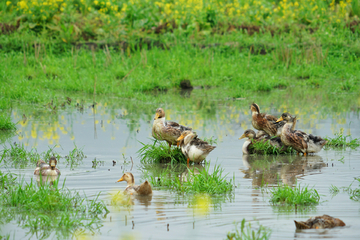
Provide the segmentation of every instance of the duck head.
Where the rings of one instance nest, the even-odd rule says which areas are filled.
[[[182,143],[186,144],[191,141],[195,136],[196,138],[196,134],[193,132],[188,130],[183,132],[182,133],[178,139],[176,141],[181,145]],[[189,136],[191,137],[186,137]]]
[[[116,182],[126,181],[129,187],[130,186],[134,185],[134,177],[132,173],[128,172],[124,173],[123,176]]]
[[[292,122],[296,121],[296,117],[297,116],[293,117],[288,113],[283,113],[280,117],[276,122],[285,121],[285,122],[294,123]]]
[[[250,139],[253,139],[256,135],[256,134],[253,130],[249,129],[245,131],[244,134],[238,139],[242,139],[246,137]]]
[[[254,103],[252,103],[250,107],[250,108],[252,112],[252,113],[256,113],[259,114],[260,112],[260,108],[258,104]]]
[[[57,161],[55,157],[54,156],[50,157],[49,164],[49,165],[51,168],[51,170],[55,170],[56,164],[57,166]]]
[[[157,110],[156,108],[156,113],[154,119],[155,120],[159,119],[160,118],[165,118],[165,113],[163,109],[162,108],[158,108]]]

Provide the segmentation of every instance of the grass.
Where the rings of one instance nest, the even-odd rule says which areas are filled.
[[[351,187],[353,183],[352,183],[347,187],[342,187],[345,192],[347,192],[352,200],[360,202],[360,178],[355,178],[355,180],[358,184],[359,182],[359,188],[352,189]]]
[[[94,231],[101,226],[101,220],[100,215],[109,212],[103,202],[98,200],[98,195],[93,200],[86,197],[81,197],[79,193],[68,190],[63,186],[59,189],[57,180],[53,185],[45,184],[37,186],[32,180],[29,184],[22,181],[9,188],[1,190],[0,201],[0,210],[2,217],[1,221],[5,222],[9,222],[14,219],[18,218],[23,219],[18,223],[22,226],[29,229],[32,234],[39,234],[44,237],[49,235],[53,231],[60,233],[62,238],[71,236],[74,231],[79,228],[83,228],[90,231]]]
[[[56,146],[50,147],[47,151],[40,153],[37,152],[36,148],[32,148],[30,151],[26,149],[23,143],[18,143],[14,142],[9,145],[9,147],[4,146],[4,149],[0,151],[0,157],[2,161],[3,161],[5,165],[10,165],[16,168],[24,168],[27,166],[31,165],[35,166],[39,159],[44,159],[42,160],[47,161],[51,156],[55,156],[59,162],[61,158],[60,154],[54,150]],[[69,155],[65,156],[65,159],[68,165],[72,168],[78,166],[85,156],[82,150],[78,148],[75,143],[74,149],[69,151]]]
[[[329,142],[327,142],[326,147],[334,147],[338,148],[341,147],[345,147],[356,148],[360,146],[360,138],[357,138],[351,139],[351,135],[344,135],[343,132],[343,128],[342,130],[334,134],[335,136],[334,138],[328,137],[324,138]]]
[[[270,238],[271,233],[271,229],[263,226],[259,225],[256,230],[251,226],[251,223],[246,223],[245,219],[243,219],[239,226],[239,222],[235,222],[234,224],[235,226],[235,230],[231,232],[228,233],[226,237],[227,240],[266,240]]]
[[[289,205],[300,205],[307,206],[311,205],[318,204],[320,200],[320,196],[316,190],[317,189],[308,189],[308,186],[302,187],[299,185],[292,187],[291,187],[287,185],[282,185],[277,187],[270,190],[271,196],[270,201],[272,204]]]
[[[168,145],[165,141],[151,140],[154,142],[151,144],[145,144],[140,142],[143,146],[142,148],[138,150],[138,153],[140,157],[142,163],[172,163],[170,164],[181,163],[185,164],[187,163],[187,159],[186,158],[181,151],[181,149],[176,147],[176,148],[172,147],[170,152],[169,149]]]
[[[10,116],[7,116],[3,114],[0,114],[0,131],[15,131],[16,129],[16,124],[12,122]]]
[[[253,141],[250,147],[249,151],[257,154],[264,155],[271,155],[288,154],[292,154],[297,152],[291,147],[286,148],[284,147],[281,149],[275,147],[270,144],[269,141],[264,142],[262,141]]]
[[[182,193],[206,193],[211,195],[220,194],[231,193],[234,189],[233,180],[228,181],[224,175],[223,177],[223,171],[219,166],[215,166],[213,173],[209,173],[209,166],[202,169],[195,173],[195,171],[191,169],[188,169],[188,175],[181,180],[177,177],[179,176],[171,177],[170,171],[165,171],[157,177],[150,176],[150,180],[149,181],[153,187],[160,187],[170,189],[170,190]]]

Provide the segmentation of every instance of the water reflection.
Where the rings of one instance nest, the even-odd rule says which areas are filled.
[[[304,175],[319,172],[321,168],[326,166],[321,156],[315,155],[304,156],[296,155],[276,155],[278,156],[270,155],[242,155],[243,165],[248,169],[244,170],[240,170],[245,174],[244,178],[249,178],[253,179],[252,184],[253,187],[260,187],[264,185],[274,186],[282,183],[290,185],[290,186],[296,184],[297,179],[303,177]]]

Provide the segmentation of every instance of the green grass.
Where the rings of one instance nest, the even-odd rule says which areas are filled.
[[[318,204],[320,200],[320,196],[316,190],[317,189],[308,189],[308,186],[302,187],[299,185],[292,187],[289,186],[284,184],[279,186],[272,189],[270,189],[271,196],[270,201],[272,204],[289,205],[302,205],[307,206],[311,205]]]
[[[270,155],[289,154],[293,154],[297,152],[291,147],[286,148],[285,146],[281,149],[275,147],[271,145],[270,145],[269,141],[264,142],[262,141],[253,141],[251,145],[250,146],[249,151],[257,154],[264,155]]]
[[[185,164],[187,163],[187,159],[186,158],[181,151],[181,149],[176,147],[172,147],[170,152],[169,149],[168,145],[165,141],[151,140],[154,142],[151,144],[145,144],[140,142],[143,146],[142,148],[138,150],[138,153],[142,163],[172,163],[170,164],[181,163]]]
[[[98,200],[98,195],[93,199],[89,199],[81,196],[78,192],[70,191],[63,186],[59,188],[56,180],[54,185],[45,184],[37,186],[32,180],[29,184],[21,181],[10,188],[1,190],[0,202],[1,221],[6,222],[19,218],[23,219],[18,223],[22,226],[29,229],[32,234],[47,236],[52,232],[60,233],[62,238],[71,236],[74,231],[81,228],[91,231],[97,230],[101,225],[101,214],[107,213],[108,211],[104,203]]]
[[[360,146],[360,138],[356,138],[352,139],[351,136],[352,135],[345,135],[343,134],[343,130],[342,130],[337,133],[333,134],[336,136],[334,138],[328,137],[327,137],[324,139],[328,141],[327,144],[324,146],[329,147],[345,147],[356,148]]]
[[[215,166],[213,173],[209,173],[209,166],[196,172],[190,168],[188,169],[188,173],[185,179],[180,180],[178,176],[172,177],[169,171],[163,171],[163,173],[156,177],[150,176],[150,182],[153,187],[160,187],[172,190],[177,192],[184,193],[206,193],[211,195],[218,194],[231,193],[234,189],[233,181],[231,179],[230,181],[226,180],[226,176],[223,176],[223,172],[224,170],[219,167],[221,166]]]
[[[54,150],[57,145],[51,146],[48,150],[41,153],[38,153],[36,148],[31,148],[31,150],[26,149],[23,143],[19,143],[13,142],[15,143],[10,143],[9,147],[5,146],[0,152],[0,160],[2,160],[5,165],[10,165],[16,168],[24,168],[31,165],[35,166],[39,159],[43,159],[46,163],[51,156],[55,156],[60,163],[61,157],[59,153]],[[75,145],[74,144],[74,149],[69,151],[69,155],[65,156],[65,160],[68,166],[71,168],[79,166],[79,165],[85,156],[82,150]]]
[[[351,199],[355,201],[356,201],[360,202],[360,178],[358,177],[359,178],[355,178],[355,183],[356,181],[359,185],[359,188],[352,189],[351,187],[353,183],[352,183],[347,187],[342,187],[343,190],[349,194],[350,198]]]
[[[271,229],[260,225],[254,229],[254,227],[252,227],[250,222],[248,223],[247,224],[244,218],[239,225],[239,221],[234,223],[235,227],[235,230],[231,232],[228,233],[226,237],[227,240],[266,240],[270,238],[271,233]]]
[[[0,131],[15,131],[16,129],[16,124],[11,121],[11,117],[9,116],[5,116],[5,115],[0,113]]]

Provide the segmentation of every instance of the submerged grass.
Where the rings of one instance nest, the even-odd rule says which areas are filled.
[[[154,142],[151,144],[145,144],[140,142],[143,146],[138,152],[139,155],[142,163],[172,163],[170,164],[181,163],[185,164],[187,163],[187,159],[186,158],[181,151],[181,149],[176,147],[176,148],[172,147],[170,151],[169,148],[166,142],[162,141],[155,140],[151,140]]]
[[[284,148],[286,147],[284,147],[280,149],[273,146],[268,142],[270,141],[253,141],[249,148],[249,151],[257,154],[264,155],[271,155],[288,154],[292,154],[297,152],[291,147]]]
[[[327,144],[324,146],[329,147],[345,147],[356,148],[360,146],[360,138],[357,138],[351,139],[351,135],[344,135],[343,133],[343,129],[333,135],[335,135],[335,138],[327,137],[324,139],[328,141]]]
[[[182,177],[182,180],[178,177],[171,177],[170,171],[165,171],[157,177],[150,176],[150,182],[153,187],[164,187],[169,189],[175,191],[183,193],[206,193],[211,195],[218,194],[231,193],[234,189],[233,180],[228,181],[224,175],[223,177],[223,169],[219,166],[215,166],[213,173],[209,173],[209,165],[195,173],[195,170],[188,169],[188,173],[186,177]]]
[[[53,185],[43,184],[37,186],[32,180],[29,184],[22,181],[7,189],[1,189],[0,202],[1,221],[8,222],[14,219],[20,219],[20,225],[30,229],[31,234],[39,234],[45,236],[49,236],[52,231],[60,232],[63,237],[69,237],[77,228],[84,228],[91,231],[98,229],[101,225],[100,215],[108,213],[108,210],[103,202],[98,200],[98,196],[91,200],[86,197],[81,197],[79,193],[70,191],[63,186],[60,189],[56,180]],[[7,214],[4,212],[11,212]]]
[[[231,232],[228,233],[226,237],[227,240],[266,240],[270,238],[271,233],[271,229],[260,225],[255,230],[251,225],[251,223],[246,223],[245,219],[243,219],[240,224],[240,226],[239,227],[239,222],[235,222],[234,224],[235,226],[235,230]]]
[[[316,190],[317,189],[308,189],[308,186],[302,187],[299,185],[292,187],[289,186],[285,184],[280,186],[279,186],[270,190],[271,196],[270,202],[273,204],[288,205],[303,205],[307,206],[309,205],[318,204],[320,200],[320,196]]]

